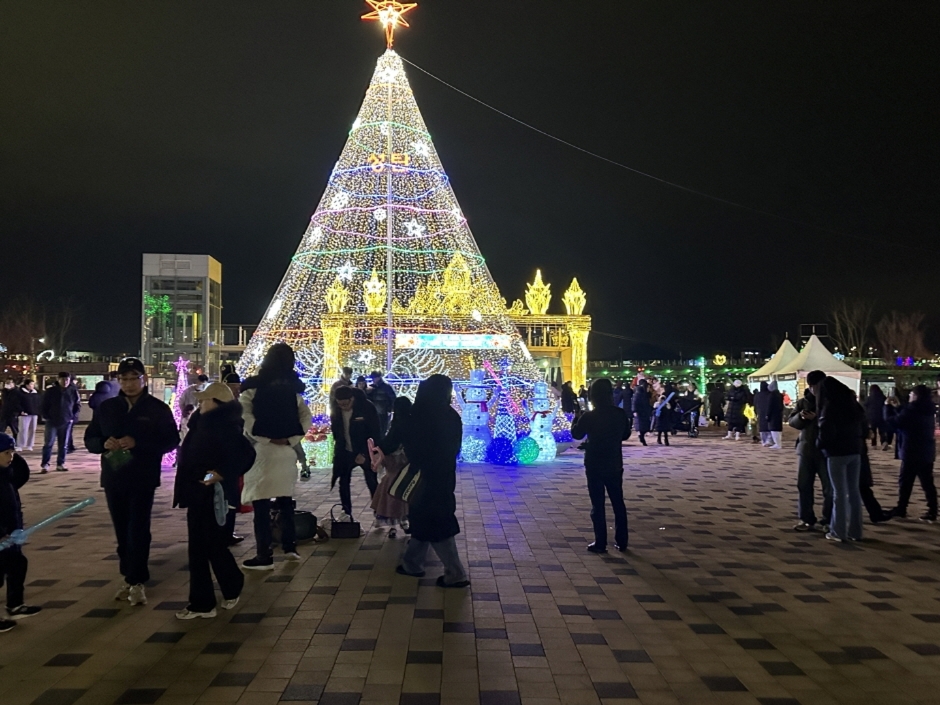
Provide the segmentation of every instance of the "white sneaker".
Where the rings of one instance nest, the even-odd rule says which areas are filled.
[[[739,432],[735,432],[734,436],[734,440],[740,440],[740,436],[741,437]]]
[[[233,609],[238,603],[240,598],[238,597],[229,600],[224,600],[226,599],[221,600],[220,605],[222,609],[229,610]]]
[[[339,516],[337,520],[339,522],[352,522],[353,518],[348,514],[344,510]]]
[[[130,586],[129,591],[128,600],[132,606],[147,605],[147,599],[144,586],[143,584],[138,584],[136,585]]]
[[[729,431],[727,435],[722,438],[722,440],[732,440],[733,438],[733,436],[731,432]]]
[[[127,601],[129,597],[131,587],[125,580],[115,594],[114,599],[117,601]]]
[[[285,552],[285,559],[288,561],[297,561],[301,560],[301,556],[295,551],[290,552]]]
[[[771,449],[778,450],[782,448],[782,446],[776,444],[768,446]]]
[[[198,612],[192,611],[187,608],[176,613],[176,618],[180,620],[190,620],[200,618],[207,619],[217,617],[217,610],[214,608],[208,612]]]

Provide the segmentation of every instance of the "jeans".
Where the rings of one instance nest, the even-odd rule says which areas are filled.
[[[762,431],[758,433],[759,435],[761,443],[769,445],[771,442],[771,433]]]
[[[411,537],[401,561],[402,568],[407,572],[413,574],[418,574],[423,572],[429,546],[433,549],[444,565],[444,584],[453,584],[466,581],[468,577],[457,552],[455,538],[451,537],[442,541],[432,543],[418,540]]]
[[[0,552],[0,585],[4,580],[7,585],[7,607],[11,609],[24,605],[24,585],[27,572],[28,562],[19,546],[15,546]]]
[[[819,477],[823,493],[822,522],[828,526],[831,522],[833,502],[832,489],[824,458],[806,457],[801,455],[799,459],[797,484],[798,494],[798,516],[801,521],[812,526],[817,523],[817,517],[814,510],[815,478]]]
[[[613,509],[615,525],[615,542],[621,548],[626,548],[628,540],[628,518],[623,496],[622,482],[623,474],[623,468],[617,468],[612,470],[586,470],[587,486],[592,506],[591,515],[596,545],[600,548],[606,548],[607,544],[606,502],[605,491],[609,498]]]
[[[257,556],[261,558],[271,558],[273,554],[272,545],[271,500],[265,499],[252,502],[254,513],[253,518]],[[281,540],[282,548],[285,553],[296,551],[296,532],[294,520],[294,500],[290,497],[278,497],[273,501],[278,511],[278,525],[281,531]]]
[[[150,527],[155,488],[148,486],[138,486],[128,483],[114,483],[104,489],[108,507],[116,534],[120,573],[130,585],[145,584],[150,578],[148,565],[151,540]]]
[[[50,463],[53,445],[58,439],[57,458],[57,466],[65,466],[70,424],[67,423],[60,426],[54,426],[47,422],[45,425],[45,436],[42,454],[41,465],[46,466]]]
[[[190,574],[189,609],[196,612],[209,612],[217,605],[210,570],[214,573],[219,585],[224,599],[230,600],[239,596],[244,584],[244,577],[228,547],[228,541],[232,534],[223,526],[219,526],[215,518],[212,505],[203,503],[199,506],[192,506],[187,509],[188,549],[189,570]]]
[[[345,513],[352,516],[351,483],[352,470],[356,465],[353,454],[348,453],[344,451],[344,456],[338,459],[339,467],[339,485],[340,503]],[[378,485],[377,474],[367,467],[363,467],[363,473],[366,484],[370,493],[370,497],[374,495]]]
[[[915,479],[919,479],[927,500],[928,513],[936,518],[938,511],[937,491],[934,483],[933,472],[933,463],[922,463],[903,461],[899,473],[899,495],[897,509],[900,514],[906,513],[914,485]]]
[[[862,539],[862,501],[859,487],[860,465],[860,454],[829,457],[827,462],[833,495],[833,513],[829,532],[843,540],[850,539]]]
[[[35,439],[35,435],[38,419],[37,415],[24,415],[19,417],[19,434],[17,444],[20,449],[24,449],[33,450]]]

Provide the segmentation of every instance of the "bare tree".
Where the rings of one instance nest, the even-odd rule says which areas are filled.
[[[831,336],[834,341],[848,358],[858,359],[862,354],[870,334],[873,312],[873,306],[869,301],[843,299],[836,302],[831,309],[830,314],[833,326]]]
[[[879,320],[875,327],[876,335],[881,348],[882,356],[887,362],[893,362],[897,357],[910,358],[918,358],[929,357],[930,353],[925,343],[924,314],[920,313],[901,314],[896,311],[892,311]]]
[[[52,349],[58,354],[64,354],[71,341],[70,337],[75,324],[78,308],[70,298],[52,305],[47,305],[28,298],[20,298],[11,301],[0,316],[0,342],[13,354],[34,354],[44,349]]]

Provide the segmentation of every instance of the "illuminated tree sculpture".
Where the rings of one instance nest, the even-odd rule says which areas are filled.
[[[470,371],[508,359],[511,371],[506,381],[522,393],[541,377],[507,312],[507,308],[468,227],[413,96],[401,59],[391,48],[380,57],[366,96],[324,193],[288,269],[264,317],[240,361],[239,371],[243,376],[255,370],[268,346],[281,340],[295,347],[309,402],[322,405],[342,365],[383,367],[399,392],[412,396],[418,381],[434,373],[446,373],[456,381],[470,381]]]

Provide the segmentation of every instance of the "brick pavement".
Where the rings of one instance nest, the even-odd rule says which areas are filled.
[[[302,563],[287,564],[278,557],[274,573],[250,574],[239,607],[212,620],[177,621],[173,613],[187,603],[185,515],[169,506],[173,471],[165,472],[154,513],[153,578],[147,607],[135,608],[111,600],[118,583],[111,526],[97,482],[96,460],[80,452],[70,457],[71,473],[35,476],[22,492],[28,520],[35,520],[85,496],[95,496],[99,503],[38,535],[26,548],[30,563],[27,600],[46,609],[0,638],[0,701],[5,705],[70,705],[318,702],[323,705],[613,705],[622,701],[649,704],[796,705],[937,703],[940,690],[940,607],[939,528],[908,521],[866,528],[866,542],[846,546],[794,531],[795,455],[705,436],[695,441],[679,436],[671,448],[626,446],[626,492],[631,532],[629,555],[592,556],[583,550],[591,534],[580,456],[573,450],[550,465],[520,468],[464,466],[459,469],[460,550],[470,565],[473,589],[444,591],[432,585],[440,564],[419,581],[393,573],[405,541],[371,530],[361,539],[301,546]],[[298,504],[322,516],[330,503],[327,471],[318,471],[309,483],[298,483]],[[896,462],[879,451],[875,453],[876,494],[890,507]],[[354,482],[356,510],[364,517],[367,495],[361,479]],[[244,543],[236,550],[239,559],[253,553]],[[239,527],[250,534],[250,518],[242,517]],[[38,453],[26,455],[38,471]]]

